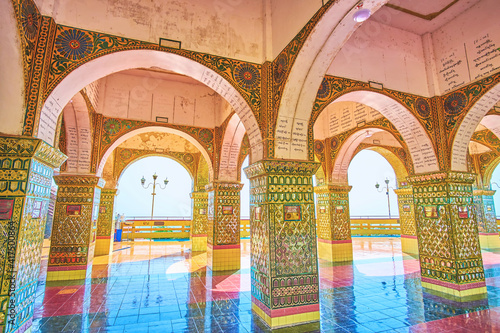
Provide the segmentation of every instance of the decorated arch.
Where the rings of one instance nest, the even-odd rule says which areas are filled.
[[[103,156],[99,162],[97,170],[97,174],[98,176],[102,175],[103,170],[107,160],[111,155],[114,150],[122,143],[128,139],[140,134],[152,132],[168,133],[177,135],[185,139],[194,145],[200,152],[205,161],[208,167],[208,175],[209,179],[213,179],[213,171],[212,162],[208,153],[198,140],[193,137],[185,132],[171,128],[158,126],[146,126],[148,127],[139,128],[131,131],[121,136],[112,143],[106,150],[103,154]]]
[[[439,165],[434,146],[425,129],[416,117],[403,105],[394,99],[383,94],[370,91],[365,91],[359,90],[346,93],[335,100],[335,102],[352,101],[366,105],[376,110],[391,122],[401,135],[407,147],[411,157],[415,174],[439,171]]]
[[[307,124],[311,116],[317,91],[331,63],[344,44],[360,25],[353,20],[353,15],[360,1],[352,0],[349,1],[332,1],[330,6],[326,9],[309,33],[302,42],[302,46],[297,55],[292,58],[280,55],[276,61],[280,61],[279,57],[283,57],[287,65],[291,66],[281,98],[277,116],[275,150],[276,158],[291,158],[304,160],[308,158],[308,129]],[[375,0],[368,2],[364,2],[363,7],[369,9],[373,14],[389,0]]]
[[[484,83],[478,87],[479,83],[466,88],[465,92],[459,91],[450,94],[444,98],[444,107],[449,119],[453,120],[453,116],[455,117],[465,110],[468,104],[470,99],[475,100],[479,94],[481,97],[476,100],[462,119],[458,128],[455,133],[451,147],[451,169],[455,171],[467,171],[467,153],[468,145],[476,128],[481,122],[483,118],[500,99],[500,82],[488,89],[484,89]],[[481,95],[480,92],[481,90],[485,92]],[[493,77],[487,80],[493,80]],[[490,84],[492,82],[485,82]],[[490,122],[486,120],[487,124]]]
[[[262,158],[262,141],[260,129],[252,109],[237,89],[223,77],[213,70],[195,61],[179,55],[150,49],[138,49],[136,50],[125,50],[99,56],[78,66],[63,78],[53,89],[47,98],[41,111],[37,129],[36,136],[51,144],[55,143],[55,137],[58,117],[63,108],[78,91],[89,84],[105,76],[124,70],[136,68],[159,68],[188,76],[210,87],[224,98],[231,106],[241,119],[248,134],[252,149],[252,155],[254,159]]]

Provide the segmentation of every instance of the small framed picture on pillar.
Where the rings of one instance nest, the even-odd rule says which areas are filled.
[[[254,220],[256,221],[260,221],[261,219],[261,212],[262,208],[260,206],[256,206],[258,207],[255,207],[254,214]]]
[[[425,206],[424,209],[425,217],[428,218],[438,218],[439,216],[437,206],[433,205],[431,206]]]
[[[458,215],[460,219],[464,219],[469,218],[468,207],[466,206],[459,206],[458,209]]]
[[[411,210],[411,206],[407,204],[403,205],[403,211],[406,212],[410,212]]]
[[[301,220],[301,207],[298,205],[284,205],[284,221],[297,221]]]
[[[222,214],[225,215],[232,215],[233,213],[233,206],[222,206]]]
[[[14,199],[0,199],[0,220],[6,220],[11,218],[12,216],[13,209]]]
[[[324,206],[319,206],[319,213],[326,213],[326,207]]]
[[[342,214],[344,211],[344,207],[342,206],[336,206],[336,210],[335,208],[336,214]]]
[[[99,210],[99,214],[105,214],[107,210],[106,206],[102,205],[100,205]]]
[[[492,206],[488,205],[487,207],[486,205],[486,210],[489,212],[493,211],[492,210]]]
[[[80,216],[81,214],[81,205],[68,205],[66,208],[66,212],[68,216]]]
[[[204,208],[199,208],[199,215],[206,215],[206,209]]]

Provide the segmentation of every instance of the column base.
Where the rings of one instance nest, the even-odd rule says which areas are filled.
[[[252,311],[258,315],[271,329],[301,324],[318,321],[320,320],[319,304],[301,306],[285,308],[274,310],[270,309],[252,296]]]
[[[198,234],[194,235],[191,235],[191,251],[194,252],[206,252],[207,250],[207,235],[205,234]]]
[[[240,244],[230,245],[215,245],[207,244],[207,266],[213,271],[239,270],[241,266],[240,262],[241,262]]]
[[[49,266],[47,269],[47,276],[46,281],[50,281],[73,280],[78,280],[85,279],[90,265],[82,265],[78,266]]]
[[[421,280],[422,287],[426,290],[425,291],[438,296],[460,302],[467,302],[472,300],[476,300],[484,298],[487,294],[487,290],[485,282],[481,282],[465,284],[456,284],[433,279],[424,277],[422,277]]]
[[[401,235],[401,240],[402,252],[408,253],[411,254],[418,255],[418,243],[417,236],[409,235]]]
[[[318,256],[320,259],[327,260],[333,262],[337,262],[352,261],[353,257],[352,240],[326,240],[318,238]]]
[[[479,238],[481,249],[496,249],[500,248],[500,237],[498,233],[479,233]]]
[[[97,236],[96,239],[95,245],[94,256],[99,256],[110,255],[112,251],[113,245],[113,236]]]

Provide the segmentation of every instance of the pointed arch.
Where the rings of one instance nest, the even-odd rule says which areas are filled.
[[[392,152],[384,147],[379,147],[375,146],[373,147],[369,147],[365,149],[377,152],[385,158],[394,170],[398,184],[398,185],[407,178],[409,174],[403,162]]]
[[[482,125],[488,129],[493,133],[494,133],[496,137],[500,139],[500,115],[486,115],[488,116],[484,116],[480,123]]]
[[[192,181],[192,188],[194,188],[194,176],[189,168],[182,160],[177,158],[174,156],[164,154],[156,153],[152,153],[150,154],[146,154],[138,157],[132,160],[125,166],[119,171],[119,174],[117,178],[117,184],[119,184],[120,180],[120,179],[127,169],[133,164],[137,162],[142,159],[155,156],[170,159],[178,163],[186,170],[190,177]]]
[[[209,169],[209,179],[213,179],[213,169],[210,157],[208,153],[205,149],[195,138],[184,132],[174,129],[165,127],[157,126],[147,126],[149,127],[140,128],[127,133],[122,136],[115,141],[105,152],[98,166],[97,171],[97,175],[101,176],[105,165],[107,160],[111,155],[115,148],[128,139],[140,134],[152,132],[156,132],[174,134],[179,136],[185,139],[195,146],[201,153],[207,164]]]
[[[361,130],[357,131],[349,136],[340,149],[335,159],[334,164],[331,175],[331,183],[338,185],[347,185],[348,181],[348,168],[350,163],[356,152],[356,150],[360,144],[366,137],[366,131],[369,130],[373,133],[381,132],[384,130],[377,128],[364,128]]]
[[[65,105],[77,92],[87,85],[110,74],[129,69],[140,68],[159,68],[188,76],[208,86],[219,94],[228,102],[238,115],[245,127],[249,136],[252,151],[252,155],[255,160],[261,159],[263,154],[261,133],[256,119],[251,108],[238,91],[226,80],[216,72],[197,62],[179,55],[155,50],[129,50],[116,52],[101,56],[83,64],[67,75],[56,87],[48,97],[42,109],[36,136],[46,141],[50,144],[53,144],[56,131],[57,118]]]
[[[460,124],[454,138],[451,150],[451,169],[455,171],[467,171],[467,149],[470,141],[475,130],[482,120],[483,118],[500,99],[500,83],[498,83],[489,90],[480,98],[474,104],[470,109]]]
[[[424,128],[418,120],[407,108],[397,101],[381,93],[360,90],[347,93],[336,99],[334,102],[350,101],[364,104],[376,110],[391,122],[401,135],[408,148],[416,174],[439,171],[439,166],[437,156],[433,144]]]
[[[345,43],[361,24],[353,21],[353,14],[357,10],[358,0],[334,1],[323,15],[305,41],[295,60],[288,76],[279,107],[277,119],[275,149],[277,158],[293,158],[303,160],[307,159],[307,126],[303,126],[309,121],[318,89],[332,61]],[[374,13],[390,0],[373,0],[364,2],[363,6]]]
[[[499,100],[500,102],[500,83],[498,83],[477,100],[467,113],[461,123],[455,135],[451,149],[451,169],[455,171],[467,171],[467,148],[477,126],[482,122],[484,117]],[[499,135],[494,132],[497,136]]]

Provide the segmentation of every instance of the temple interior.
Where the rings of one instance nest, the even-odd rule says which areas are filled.
[[[0,0],[0,145],[0,333],[57,332],[500,332],[500,238],[494,198],[499,185],[493,175],[500,162],[500,12],[499,0],[175,0]],[[143,187],[153,186],[151,218],[117,218],[116,200],[124,173],[137,161],[154,156],[172,159],[189,174],[189,218],[154,218],[155,193],[170,182],[160,177],[140,180]],[[377,189],[397,197],[396,214],[387,218],[355,218],[351,215],[349,165],[364,150],[383,156],[395,173],[395,184],[377,185]],[[241,199],[243,190],[249,193],[249,202]],[[157,198],[156,206],[167,204]]]

